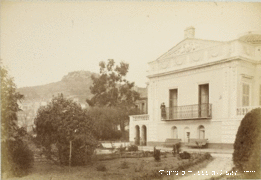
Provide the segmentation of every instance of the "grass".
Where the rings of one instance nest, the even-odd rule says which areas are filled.
[[[168,178],[163,172],[162,176],[158,170],[172,171],[182,164],[188,164],[192,160],[186,159],[182,159],[175,157],[171,154],[166,154],[166,158],[163,158],[158,162],[154,160],[154,157],[132,158],[127,158],[115,159],[103,161],[96,161],[89,165],[80,167],[72,167],[70,168],[66,166],[64,167],[52,164],[49,162],[35,162],[34,168],[32,169],[32,173],[25,177],[19,178],[19,180],[39,180],[37,179],[46,180],[57,180],[63,179],[67,180],[72,179],[82,180],[89,179],[104,179],[108,180],[121,179],[129,179],[134,180],[145,179],[149,179],[153,178],[160,179],[165,177]],[[193,154],[191,158],[197,159],[198,154]],[[193,168],[201,167],[197,163]],[[208,160],[203,162],[210,161]]]

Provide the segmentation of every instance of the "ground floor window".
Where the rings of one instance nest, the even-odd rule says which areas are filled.
[[[189,142],[190,136],[190,131],[189,127],[185,127],[184,130],[184,142]]]
[[[202,125],[201,124],[198,128],[198,133],[199,139],[205,139],[205,127]]]
[[[176,139],[178,139],[178,133],[176,125],[175,127],[174,125],[171,129],[171,138]]]

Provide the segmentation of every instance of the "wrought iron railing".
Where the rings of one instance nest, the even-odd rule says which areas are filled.
[[[181,106],[167,107],[166,106],[165,111],[164,113],[164,109],[161,109],[161,116],[162,120],[170,120],[189,119],[198,119],[211,118],[212,116],[212,104],[207,103],[205,104],[198,104]]]
[[[237,115],[242,116],[240,115],[245,115],[252,110],[256,108],[261,108],[261,106],[248,106],[246,107],[238,107],[237,110]]]

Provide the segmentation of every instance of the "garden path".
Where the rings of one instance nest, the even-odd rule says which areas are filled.
[[[182,180],[200,180],[209,179],[214,176],[220,176],[222,172],[222,174],[224,174],[232,169],[233,165],[232,156],[232,154],[211,154],[214,159],[214,160],[210,162],[207,166],[199,171],[195,172],[190,172],[186,171],[185,173],[187,174],[187,173],[189,174],[185,176],[180,178]]]

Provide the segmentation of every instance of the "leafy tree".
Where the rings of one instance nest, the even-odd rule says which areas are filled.
[[[121,131],[124,131],[124,127],[129,118],[130,113],[135,106],[135,102],[139,97],[139,93],[133,90],[134,82],[129,82],[126,78],[127,72],[128,74],[129,64],[122,62],[118,65],[115,66],[115,63],[113,59],[109,59],[107,63],[103,62],[99,62],[100,70],[100,76],[92,76],[93,84],[90,88],[92,94],[94,94],[93,98],[85,100],[91,106],[106,106],[115,108],[116,111],[117,109],[118,115],[116,118],[118,124],[120,125]]]
[[[114,108],[108,107],[94,107],[88,109],[88,114],[92,117],[90,118],[95,119],[94,126],[95,124],[95,132],[96,132],[95,136],[100,140],[115,140],[120,139],[122,134],[120,133],[122,132],[117,129],[117,122],[114,120],[116,119],[118,115],[116,110]]]
[[[1,152],[2,150],[1,157],[1,168],[2,172],[7,173],[7,175],[11,175],[20,176],[26,174],[32,166],[33,160],[33,153],[29,149],[27,145],[24,140],[26,132],[23,128],[19,128],[18,125],[17,112],[20,111],[18,103],[23,97],[19,92],[16,92],[16,86],[12,79],[9,75],[7,69],[2,66],[0,70],[1,72]]]
[[[76,103],[71,100],[65,99],[62,94],[53,98],[52,101],[45,106],[40,107],[37,113],[37,116],[35,120],[37,139],[44,148],[44,152],[48,158],[61,163],[59,164],[68,165],[69,163],[69,146],[71,140],[72,142],[72,165],[81,165],[86,164],[95,149],[96,145],[95,131],[93,121],[89,116],[86,111],[82,109],[80,105]]]

